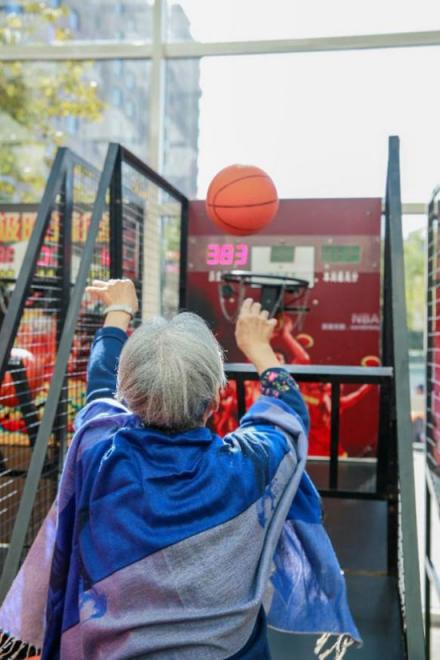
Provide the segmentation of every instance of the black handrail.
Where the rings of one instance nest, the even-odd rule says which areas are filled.
[[[320,494],[327,497],[359,499],[389,500],[391,495],[397,496],[397,492],[392,494],[386,483],[387,464],[380,458],[384,452],[378,451],[376,486],[374,492],[366,492],[342,490],[338,488],[339,448],[339,421],[340,417],[339,402],[341,384],[370,384],[377,385],[388,392],[388,399],[393,380],[393,369],[389,367],[366,367],[344,366],[308,365],[283,365],[283,368],[291,374],[297,382],[327,383],[331,385],[330,449],[328,489],[320,489]],[[237,386],[237,405],[239,418],[245,414],[245,381],[257,381],[259,377],[254,366],[249,364],[239,364],[227,363],[225,367],[225,372],[228,379],[235,381]],[[389,425],[390,406],[383,411],[379,424]],[[387,443],[393,442],[393,438],[386,438]],[[393,531],[389,528],[390,538]]]
[[[327,382],[359,384],[385,384],[393,375],[393,369],[390,367],[374,367],[340,366],[314,365],[302,365],[293,364],[289,365],[283,365],[283,368],[290,373],[298,380],[304,382]],[[256,369],[253,365],[246,363],[227,363],[225,366],[226,373],[237,375],[242,374],[246,376],[245,380],[258,380],[259,377]]]

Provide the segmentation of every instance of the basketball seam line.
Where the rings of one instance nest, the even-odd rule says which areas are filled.
[[[247,235],[253,231],[251,229],[250,232],[246,229],[242,230],[242,229],[230,223],[225,221],[217,214],[216,207],[214,207],[213,210],[221,227],[224,225],[225,226],[237,231],[244,232],[239,234],[240,235]]]
[[[221,217],[219,216],[215,207],[214,206],[212,210],[218,222],[220,227],[224,229],[224,225],[225,226],[237,231],[238,229],[240,232],[240,229],[229,223],[223,221]],[[246,235],[246,231],[245,233],[239,235]]]
[[[269,179],[272,183],[273,184],[272,180],[265,174],[255,174],[251,175],[248,175],[241,177],[238,178],[225,184],[215,193],[213,201],[214,205],[217,197],[223,190],[231,185],[236,183],[240,181],[252,178],[265,178]],[[208,192],[209,194],[209,189]]]
[[[208,207],[219,208],[246,208],[257,207],[271,204],[276,203],[279,201],[277,199],[273,199],[273,200],[251,204],[228,205],[224,204],[208,203],[207,204]]]

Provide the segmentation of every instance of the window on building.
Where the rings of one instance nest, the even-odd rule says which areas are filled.
[[[144,105],[149,93],[150,62],[141,60],[129,61],[130,68],[134,71],[138,83],[132,94],[133,113],[129,115],[120,106],[121,89],[113,87],[115,60],[100,60],[93,62],[56,61],[52,62],[3,62],[2,75],[13,85],[19,86],[24,93],[17,97],[13,106],[3,108],[1,117],[0,146],[0,202],[39,202],[45,184],[49,166],[59,145],[71,147],[84,158],[100,166],[103,162],[110,141],[120,142],[145,161],[148,157],[147,124],[136,119],[134,111],[136,99]],[[19,122],[16,118],[17,103],[21,111]],[[14,142],[9,139],[11,135],[15,136]]]
[[[122,106],[123,96],[122,92],[120,88],[114,88],[112,91],[112,105],[116,107],[120,107]]]

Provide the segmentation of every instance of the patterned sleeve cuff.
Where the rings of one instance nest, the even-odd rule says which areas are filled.
[[[293,390],[298,390],[298,385],[290,374],[284,368],[271,368],[263,372],[260,377],[262,395],[278,397]]]

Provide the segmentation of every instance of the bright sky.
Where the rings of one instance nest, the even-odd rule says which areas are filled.
[[[402,195],[405,202],[427,202],[434,186],[440,182],[440,93],[438,85],[440,66],[440,46],[427,48],[235,57],[205,58],[201,60],[201,80],[198,195],[204,198],[209,181],[219,169],[234,162],[255,164],[264,168],[274,179],[281,197],[382,196],[384,192],[388,135],[395,134],[401,137]],[[362,3],[351,0],[269,0],[179,0],[190,20],[194,38],[206,41],[297,37],[363,33],[440,29],[440,1],[371,0]],[[416,229],[424,219],[412,218],[407,227]]]
[[[170,4],[180,4],[191,21],[193,39],[201,41],[222,41],[262,39],[295,38],[358,34],[432,30],[440,30],[440,3],[436,0],[224,0],[171,0]]]

